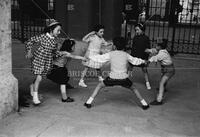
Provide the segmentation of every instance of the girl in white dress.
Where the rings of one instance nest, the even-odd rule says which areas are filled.
[[[103,46],[109,45],[108,44],[103,37],[104,33],[104,26],[102,25],[97,25],[96,27],[95,25],[94,31],[91,32],[84,36],[82,40],[85,42],[87,42],[89,45],[85,55],[86,58],[88,58],[95,55],[99,55],[102,47]],[[101,81],[103,80],[103,76],[102,78],[101,73],[100,67],[101,68],[103,64],[98,62],[95,62],[91,60],[87,60],[89,61],[83,62],[83,64],[85,67],[81,75],[81,78],[79,82],[79,86],[83,87],[87,87],[87,86],[84,81],[84,78],[89,68],[92,68],[97,70],[97,74],[100,82]]]

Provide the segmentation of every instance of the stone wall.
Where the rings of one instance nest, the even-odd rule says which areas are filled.
[[[9,113],[15,110],[17,110],[18,106],[18,82],[16,78],[12,75],[12,60],[11,62],[12,57],[11,48],[12,44],[11,39],[11,0],[0,0],[0,119],[5,116]]]

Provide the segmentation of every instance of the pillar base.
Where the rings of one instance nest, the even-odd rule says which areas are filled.
[[[18,107],[18,80],[11,74],[3,74],[5,75],[0,75],[0,119],[1,119],[11,112],[17,111]]]

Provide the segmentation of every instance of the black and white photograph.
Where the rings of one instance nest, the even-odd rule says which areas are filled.
[[[200,137],[200,0],[0,0],[0,137]]]

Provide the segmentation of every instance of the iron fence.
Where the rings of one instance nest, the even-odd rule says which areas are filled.
[[[138,13],[135,17],[126,19],[125,30],[125,36],[128,40],[130,45],[132,39],[135,34],[134,30],[134,26],[137,22],[141,22],[145,24],[146,28],[145,32],[149,37],[151,41],[152,46],[155,46],[157,37],[162,37],[168,40],[169,46],[168,44],[168,49],[172,54],[179,53],[200,54],[200,0],[136,0],[132,4],[138,4],[132,7],[138,7]],[[124,5],[129,4],[125,7],[130,7],[130,2],[131,1],[126,0]]]
[[[55,5],[54,0],[12,0],[11,7],[11,20],[12,38],[14,39],[18,39],[22,41],[24,41],[34,35],[39,34],[41,33],[46,25],[51,20],[49,19],[54,18],[54,12],[55,14],[54,8],[55,10],[54,5]]]
[[[131,41],[134,35],[134,25],[138,22],[142,22],[146,25],[146,29],[145,33],[149,36],[152,46],[155,46],[157,37],[162,37],[168,39],[169,42],[168,49],[172,53],[179,53],[200,54],[200,0],[124,0],[124,11],[126,16],[125,29],[125,36],[129,41],[129,45],[131,45]],[[12,24],[11,22],[12,30],[12,38],[17,39],[24,41],[32,36],[42,32],[47,23],[49,22],[50,18],[54,18],[55,14],[55,0],[12,0],[12,10],[11,14]]]

